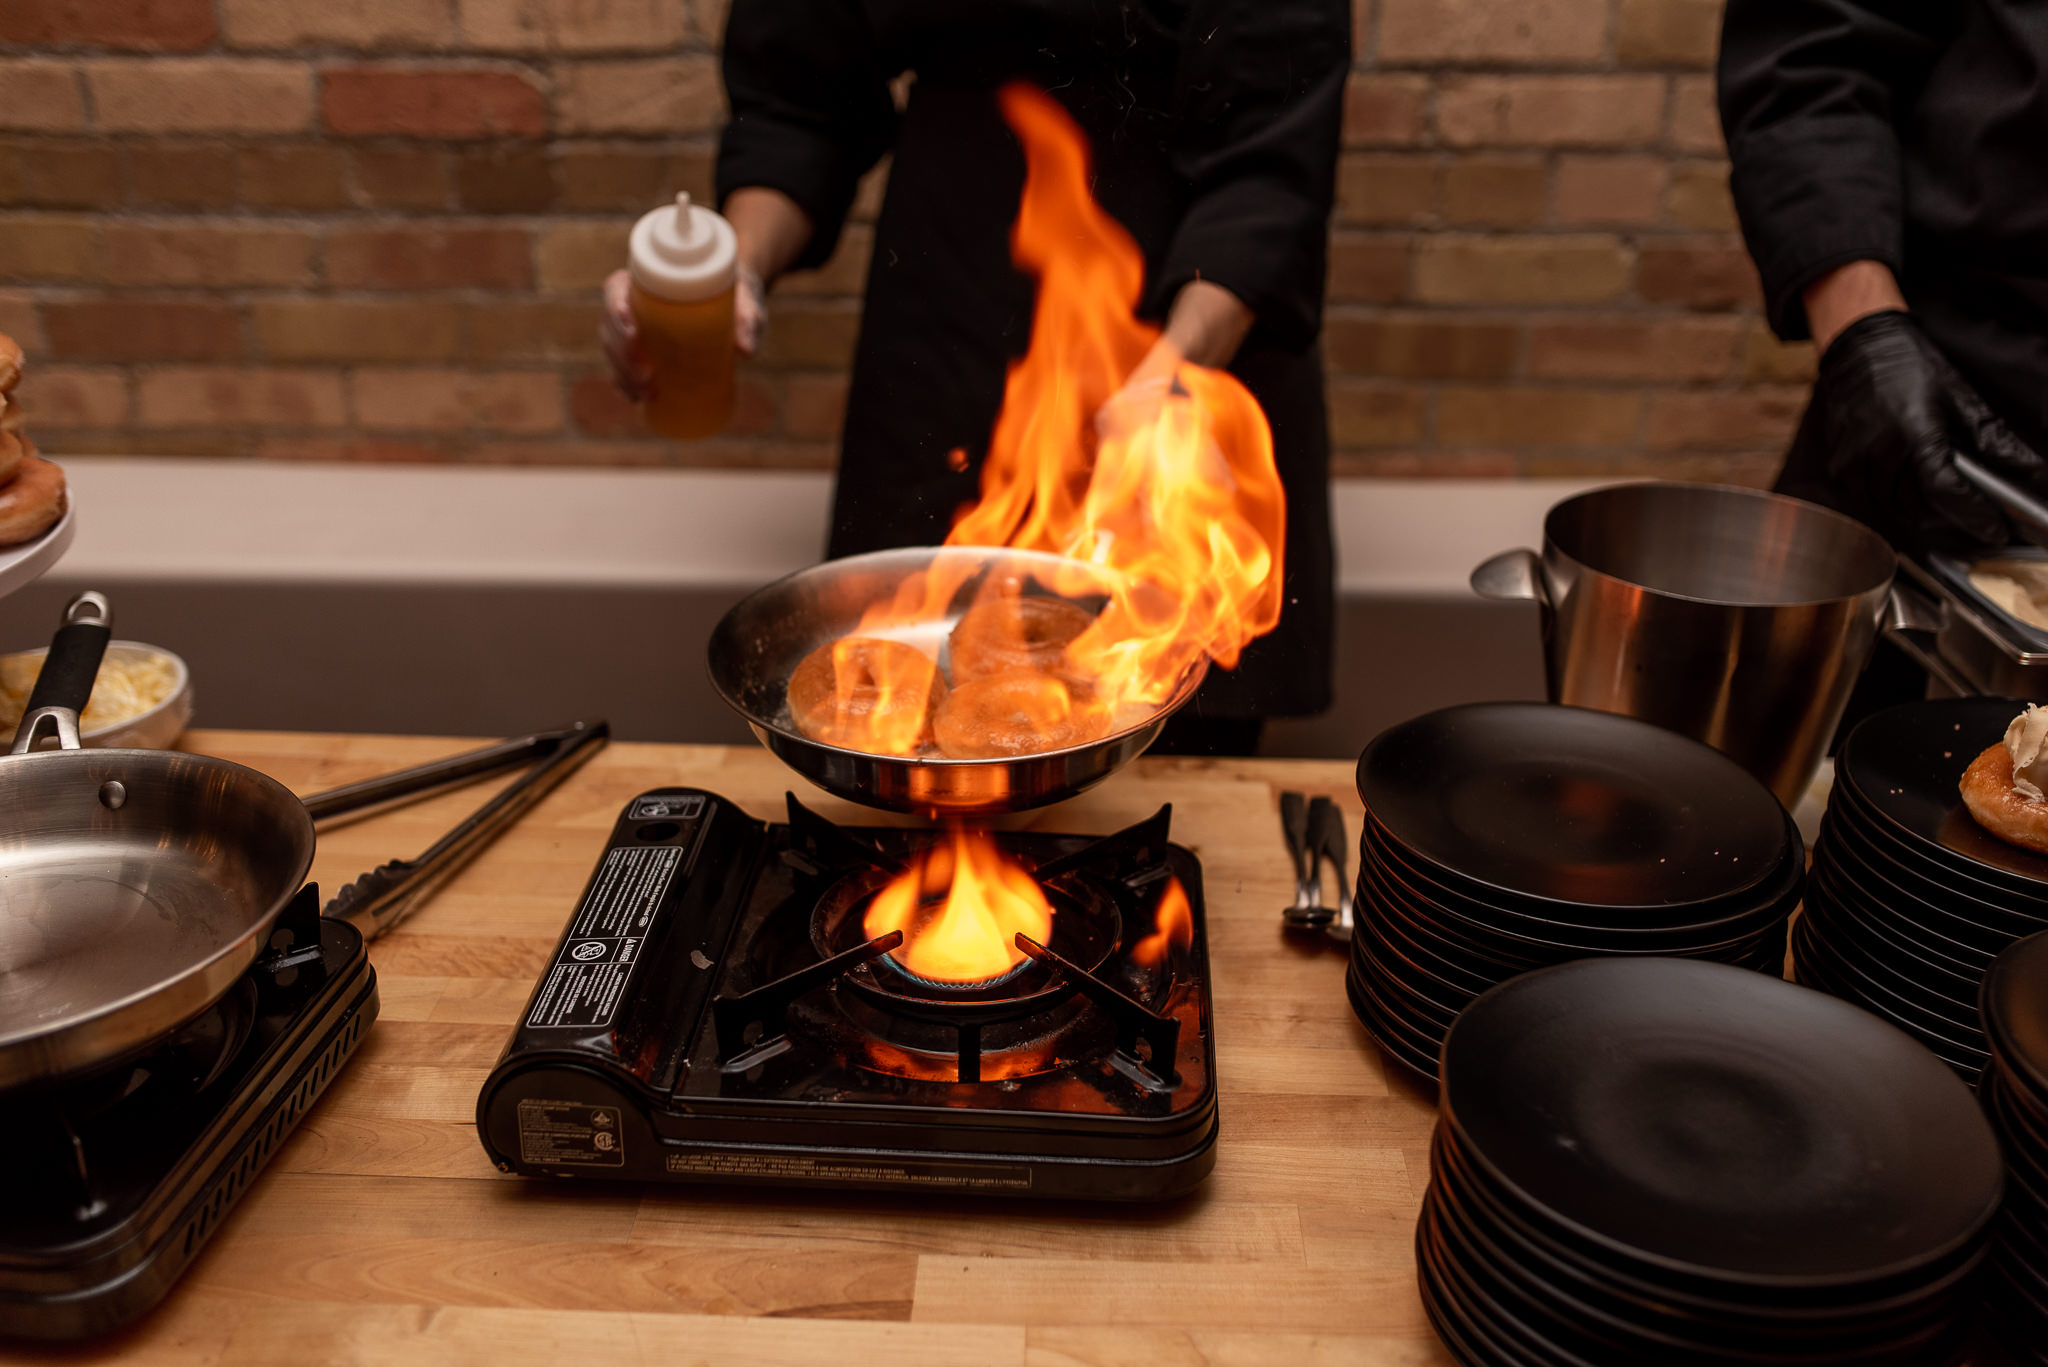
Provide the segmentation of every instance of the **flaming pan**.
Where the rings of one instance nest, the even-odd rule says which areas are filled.
[[[1005,759],[975,760],[885,756],[831,746],[803,736],[787,711],[786,684],[798,665],[812,650],[849,634],[883,636],[916,646],[947,666],[946,637],[990,575],[1024,574],[1093,609],[1107,592],[1111,573],[1046,553],[998,548],[950,547],[888,550],[826,562],[765,586],[729,610],[711,635],[708,652],[712,683],[770,751],[814,784],[838,796],[872,807],[926,815],[990,815],[1049,804],[1083,792],[1137,756],[1154,740],[1167,717],[1193,694],[1206,671],[1206,662],[1189,671],[1160,708],[1093,741],[1070,748]],[[944,613],[902,625],[862,629],[862,618],[869,606],[890,600],[906,579],[926,571],[963,576]]]

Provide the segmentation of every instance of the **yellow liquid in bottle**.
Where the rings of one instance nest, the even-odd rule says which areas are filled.
[[[644,406],[650,428],[661,436],[685,441],[719,433],[731,421],[735,400],[735,352],[733,340],[733,290],[697,301],[674,301],[651,295],[635,285],[631,292],[631,305],[638,324],[641,349],[652,365],[654,393]]]

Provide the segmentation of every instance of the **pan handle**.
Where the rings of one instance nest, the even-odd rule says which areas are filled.
[[[81,749],[79,717],[89,701],[104,653],[112,634],[112,610],[105,596],[88,590],[68,603],[29,699],[12,748],[12,754],[28,754],[53,736],[61,749]]]

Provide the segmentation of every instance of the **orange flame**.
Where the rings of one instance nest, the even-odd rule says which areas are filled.
[[[1025,958],[1014,942],[1019,931],[1042,944],[1050,941],[1053,911],[1035,879],[1001,852],[989,835],[954,827],[947,842],[933,845],[915,866],[886,885],[873,899],[862,923],[870,940],[897,929],[904,933],[904,944],[892,953],[896,960],[915,975],[941,982],[974,983],[1001,975]]]
[[[1132,945],[1131,956],[1134,961],[1147,967],[1156,966],[1166,959],[1172,947],[1185,948],[1193,942],[1193,918],[1191,905],[1185,890],[1178,878],[1169,878],[1155,909],[1155,931]]]
[[[1056,101],[1032,87],[1011,84],[1000,93],[1002,110],[1024,146],[1028,171],[1012,239],[1013,258],[1040,282],[1029,352],[1011,369],[982,475],[980,499],[956,520],[947,545],[1009,547],[1049,552],[1092,567],[1041,586],[1057,594],[1108,600],[1049,667],[1044,716],[1013,714],[1014,688],[999,716],[969,716],[953,732],[977,728],[1018,753],[1050,748],[1140,720],[1167,701],[1205,656],[1230,669],[1247,643],[1275,627],[1281,611],[1285,506],[1268,425],[1255,399],[1235,378],[1154,350],[1161,332],[1135,317],[1144,281],[1144,257],[1130,235],[1092,200],[1086,138]],[[862,634],[883,634],[944,615],[969,569],[916,575],[889,601],[874,604],[862,620]],[[938,743],[945,749],[944,711],[980,708],[982,692],[955,672],[959,697],[942,704]],[[991,576],[978,601],[1015,597],[1028,587],[1016,576]],[[989,617],[993,629],[1015,631],[1019,613]],[[1061,723],[1079,708],[1094,720],[1079,731]]]

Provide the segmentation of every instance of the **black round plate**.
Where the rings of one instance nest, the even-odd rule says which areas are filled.
[[[1815,868],[1835,866],[1850,872],[1858,886],[1877,899],[1895,920],[1912,926],[1916,936],[1958,967],[1980,978],[2011,937],[1968,921],[1949,908],[1971,905],[1967,895],[1940,887],[1902,872],[1898,865],[1871,851],[1849,824],[1825,818],[1815,855]]]
[[[1361,843],[1362,859],[1416,913],[1470,941],[1488,945],[1506,959],[1523,959],[1525,968],[1596,954],[1664,954],[1724,957],[1723,948],[1752,938],[1790,915],[1798,900],[1801,879],[1798,871],[1752,890],[1759,899],[1722,918],[1669,925],[1671,909],[1641,914],[1640,923],[1626,926],[1575,924],[1563,920],[1529,917],[1464,895],[1427,876],[1385,843],[1386,837],[1369,822]]]
[[[2048,1106],[2048,933],[2040,933],[2020,941],[2001,954],[1985,978],[1981,1000],[1984,1022],[2002,1064],[2025,1082],[2035,1104]]]
[[[1697,1275],[1777,1287],[1869,1282],[1933,1264],[1981,1236],[2001,1193],[2001,1165],[1995,1139],[1969,1092],[1935,1056],[1874,1016],[1824,995],[1730,966],[1675,959],[1595,959],[1538,970],[1485,993],[1458,1019],[1443,1048],[1441,1113],[1465,1154],[1530,1207],[1623,1255]]]
[[[1452,1300],[1475,1332],[1509,1355],[1506,1360],[1524,1367],[1530,1364],[1552,1364],[1556,1367],[1596,1367],[1597,1360],[1588,1358],[1555,1341],[1511,1313],[1475,1283],[1471,1269],[1464,1266],[1445,1243],[1427,1198],[1417,1227],[1419,1259],[1433,1277],[1436,1291]]]
[[[1960,1032],[1954,1024],[1936,1028],[1920,1012],[1903,1009],[1889,992],[1877,990],[1864,975],[1853,970],[1803,918],[1793,933],[1793,950],[1800,983],[1862,1009],[1911,1036],[1951,1068],[1967,1084],[1974,1087],[1989,1057],[1983,1047],[1958,1042],[1951,1036]]]
[[[1956,915],[1984,933],[1998,935],[2000,943],[2048,926],[2048,887],[2024,890],[2007,883],[1993,883],[1960,866],[1944,851],[1938,859],[1934,848],[1904,833],[1893,822],[1875,813],[1853,788],[1844,783],[1835,790],[1841,797],[1831,800],[1830,811],[1840,810],[1843,828],[1851,830],[1862,848],[1881,853],[1891,865],[1907,869],[1943,891],[1960,894],[1954,901]]]
[[[1900,925],[1883,904],[1870,901],[1840,865],[1819,870],[1807,899],[1808,908],[1822,903],[1822,916],[1860,953],[1938,1000],[1943,1011],[1953,1013],[1955,1020],[1976,1029],[1978,1015],[1975,1003],[1983,973],[1970,974],[1931,954],[1914,938],[1911,924]]]
[[[1817,944],[1835,977],[1856,992],[1861,1005],[1879,1004],[1882,1013],[1897,1021],[1911,1022],[1915,1035],[1930,1034],[1943,1040],[1950,1049],[1970,1049],[1988,1059],[1988,1047],[1981,1042],[1981,1031],[1964,1017],[1974,1015],[1955,999],[1947,998],[1902,972],[1870,950],[1868,939],[1847,926],[1848,917],[1824,903],[1817,891],[1808,900],[1806,914],[1809,951]]]
[[[1837,780],[1847,779],[1877,814],[1933,857],[1957,869],[2036,899],[2048,899],[2048,859],[2005,843],[1978,825],[1961,802],[1958,784],[1965,769],[1988,746],[1999,741],[2024,704],[2006,699],[1972,698],[1908,703],[1876,713],[1855,727],[1838,753]]]
[[[1355,963],[1346,972],[1346,988],[1352,1009],[1384,1056],[1406,1070],[1417,1080],[1433,1091],[1438,1086],[1435,1051],[1423,1047],[1404,1036],[1373,997],[1363,975]]]
[[[1627,1318],[1683,1326],[1683,1332],[1703,1338],[1743,1335],[1784,1343],[1820,1340],[1831,1348],[1867,1335],[1881,1341],[1916,1332],[1944,1317],[1968,1287],[1985,1253],[1981,1244],[1919,1281],[1869,1290],[1869,1294],[1834,1300],[1739,1299],[1727,1294],[1730,1288],[1692,1284],[1639,1266],[1622,1267],[1595,1245],[1572,1246],[1561,1231],[1539,1232],[1457,1154],[1453,1142],[1441,1126],[1432,1147],[1432,1194],[1446,1218],[1454,1212],[1493,1241],[1502,1256],[1537,1271],[1552,1284],[1569,1287]]]
[[[1409,850],[1367,810],[1360,847],[1371,847],[1382,864],[1426,899],[1459,907],[1474,920],[1546,942],[1583,944],[1655,952],[1664,944],[1683,944],[1736,936],[1759,920],[1768,919],[1777,905],[1795,903],[1804,871],[1804,858],[1788,857],[1773,874],[1733,896],[1709,902],[1625,910],[1620,916],[1611,908],[1517,898],[1429,863]],[[1796,825],[1786,818],[1787,852],[1804,852]]]
[[[1669,907],[1731,898],[1773,876],[1790,856],[1784,810],[1759,782],[1717,750],[1644,722],[1603,712],[1533,703],[1482,703],[1444,709],[1388,729],[1366,747],[1357,769],[1358,790],[1370,812],[1401,847],[1430,865],[1506,896],[1574,905],[1577,917],[1603,913],[1630,925],[1632,912],[1651,911],[1669,918]]]

